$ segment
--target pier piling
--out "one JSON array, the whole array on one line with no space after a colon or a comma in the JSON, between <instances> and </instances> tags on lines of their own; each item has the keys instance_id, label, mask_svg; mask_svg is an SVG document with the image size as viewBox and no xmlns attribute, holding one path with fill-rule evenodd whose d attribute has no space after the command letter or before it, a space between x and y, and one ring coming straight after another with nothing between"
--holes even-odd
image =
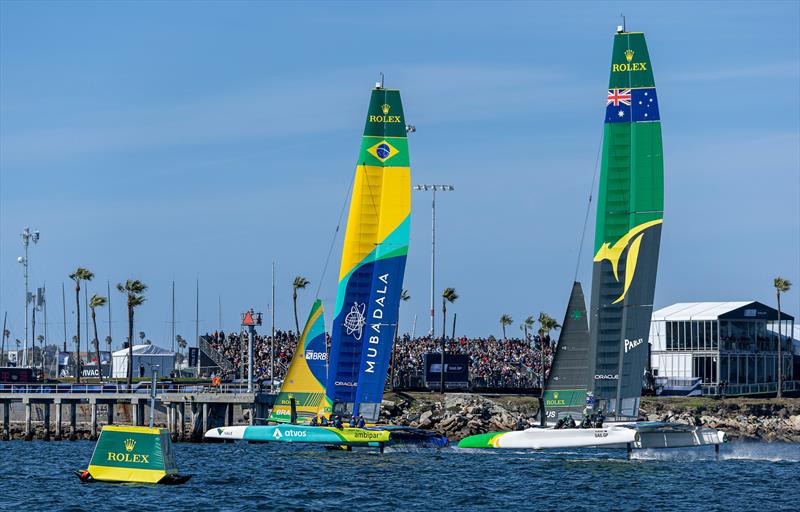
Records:
<instances>
[{"instance_id":1,"label":"pier piling","mask_svg":"<svg viewBox=\"0 0 800 512\"><path fill-rule=\"evenodd\" d=\"M97 440L97 404L96 400L91 400L90 402L91 418L90 436L92 440Z\"/></svg>"},{"instance_id":2,"label":"pier piling","mask_svg":"<svg viewBox=\"0 0 800 512\"><path fill-rule=\"evenodd\" d=\"M10 401L3 401L3 429L2 436L4 440L10 440Z\"/></svg>"},{"instance_id":3,"label":"pier piling","mask_svg":"<svg viewBox=\"0 0 800 512\"><path fill-rule=\"evenodd\" d=\"M30 399L23 399L24 408L25 412L25 422L24 439L29 442L32 438L32 431L31 424L32 420L31 415L31 404Z\"/></svg>"},{"instance_id":4,"label":"pier piling","mask_svg":"<svg viewBox=\"0 0 800 512\"><path fill-rule=\"evenodd\" d=\"M59 441L62 437L62 402L60 398L56 398L54 401L56 416L55 423L56 421L55 430L55 436Z\"/></svg>"},{"instance_id":5,"label":"pier piling","mask_svg":"<svg viewBox=\"0 0 800 512\"><path fill-rule=\"evenodd\" d=\"M69 411L70 419L69 417L70 425L69 438L72 442L77 439L77 403L72 400L69 404Z\"/></svg>"},{"instance_id":6,"label":"pier piling","mask_svg":"<svg viewBox=\"0 0 800 512\"><path fill-rule=\"evenodd\" d=\"M50 413L51 405L49 402L44 402L43 407L44 411L43 412L44 425L43 434L43 440L49 441L51 437Z\"/></svg>"}]
</instances>

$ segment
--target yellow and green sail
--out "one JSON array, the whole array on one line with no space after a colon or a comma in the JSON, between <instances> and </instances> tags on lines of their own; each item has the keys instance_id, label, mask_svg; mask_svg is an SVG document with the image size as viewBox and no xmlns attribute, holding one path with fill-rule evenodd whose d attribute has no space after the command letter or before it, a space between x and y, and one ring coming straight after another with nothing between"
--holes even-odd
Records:
<instances>
[{"instance_id":1,"label":"yellow and green sail","mask_svg":"<svg viewBox=\"0 0 800 512\"><path fill-rule=\"evenodd\" d=\"M397 317L408 248L411 198L409 159L405 120L399 91L379 87L372 90L355 176L344 242L332 331L331 353L327 389L327 397L334 405L335 411L346 414L363 414L367 420L377 419L381 403Z\"/></svg>"},{"instance_id":2,"label":"yellow and green sail","mask_svg":"<svg viewBox=\"0 0 800 512\"><path fill-rule=\"evenodd\" d=\"M642 385L642 376L648 357L647 342L654 295L663 213L663 154L660 115L650 56L643 33L621 32L615 35L606 107L594 250L591 304L591 334L593 391L604 407L620 416L636 416Z\"/></svg>"},{"instance_id":3,"label":"yellow and green sail","mask_svg":"<svg viewBox=\"0 0 800 512\"><path fill-rule=\"evenodd\" d=\"M285 379L282 385L269 418L270 421L285 423L292 421L292 401L294 399L297 423L307 423L317 415L329 415L331 411L331 403L324 392L327 378L327 355L322 302L318 299L314 303L293 356Z\"/></svg>"}]
</instances>

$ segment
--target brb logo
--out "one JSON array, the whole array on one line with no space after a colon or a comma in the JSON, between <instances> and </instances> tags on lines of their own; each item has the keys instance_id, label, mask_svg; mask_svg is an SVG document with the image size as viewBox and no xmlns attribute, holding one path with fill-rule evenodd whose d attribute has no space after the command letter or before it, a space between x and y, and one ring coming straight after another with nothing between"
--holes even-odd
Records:
<instances>
[{"instance_id":1,"label":"brb logo","mask_svg":"<svg viewBox=\"0 0 800 512\"><path fill-rule=\"evenodd\" d=\"M310 350L305 352L305 359L313 361L318 360L323 360L321 361L327 360L327 354L323 352L319 352L311 351Z\"/></svg>"}]
</instances>

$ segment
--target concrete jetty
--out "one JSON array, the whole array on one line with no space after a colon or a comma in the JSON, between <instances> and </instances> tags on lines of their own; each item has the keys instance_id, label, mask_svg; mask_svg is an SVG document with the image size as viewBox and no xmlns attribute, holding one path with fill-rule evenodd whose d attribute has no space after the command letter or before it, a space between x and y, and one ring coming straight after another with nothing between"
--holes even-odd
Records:
<instances>
[{"instance_id":1,"label":"concrete jetty","mask_svg":"<svg viewBox=\"0 0 800 512\"><path fill-rule=\"evenodd\" d=\"M131 389L119 384L26 384L22 385L0 385L0 404L2 411L2 430L0 437L4 440L20 438L27 440L38 438L45 440L87 438L96 439L102 426L120 423L140 426L149 424L151 401L149 385ZM216 386L159 384L156 389L155 406L152 412L155 424L168 428L174 440L201 442L205 431L213 427L239 424L254 424L258 419L265 418L274 400L274 394L262 392L247 392L245 387L237 385Z\"/></svg>"}]
</instances>

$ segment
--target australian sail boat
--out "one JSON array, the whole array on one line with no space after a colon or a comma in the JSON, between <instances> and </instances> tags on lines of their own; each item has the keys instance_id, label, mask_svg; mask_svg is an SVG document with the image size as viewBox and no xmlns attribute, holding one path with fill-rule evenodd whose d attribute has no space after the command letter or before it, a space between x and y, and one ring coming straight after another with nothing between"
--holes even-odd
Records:
<instances>
[{"instance_id":1,"label":"australian sail boat","mask_svg":"<svg viewBox=\"0 0 800 512\"><path fill-rule=\"evenodd\" d=\"M459 443L459 447L478 448L554 448L617 445L626 445L630 448L659 448L718 444L724 441L724 433L712 429L679 424L637 422L643 375L648 356L647 340L654 296L663 214L663 155L660 117L652 66L644 35L619 28L615 36L606 105L594 249L591 300L591 326L588 321L582 287L576 282L573 286L552 370L546 383L540 410L543 427L513 432L484 434L467 437ZM546 425L568 416L578 419L586 418L585 428L553 428Z\"/></svg>"}]
</instances>

